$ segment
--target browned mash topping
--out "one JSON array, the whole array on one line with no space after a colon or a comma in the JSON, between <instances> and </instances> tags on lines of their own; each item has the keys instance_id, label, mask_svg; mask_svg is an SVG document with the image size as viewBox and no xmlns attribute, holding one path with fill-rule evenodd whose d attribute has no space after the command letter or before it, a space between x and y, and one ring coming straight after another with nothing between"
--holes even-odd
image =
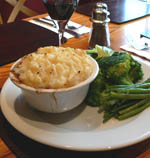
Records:
<instances>
[{"instance_id":1,"label":"browned mash topping","mask_svg":"<svg viewBox=\"0 0 150 158\"><path fill-rule=\"evenodd\" d=\"M91 74L93 70L92 62L89 57L84 50L80 49L66 48L62 47L58 47L48 46L49 47L44 47L40 48L35 52L26 56L26 57L22 58L22 61L14 67L13 71L20 81L29 86L36 88L53 88L51 89L65 88L73 86L87 79Z\"/></svg>"}]
</instances>

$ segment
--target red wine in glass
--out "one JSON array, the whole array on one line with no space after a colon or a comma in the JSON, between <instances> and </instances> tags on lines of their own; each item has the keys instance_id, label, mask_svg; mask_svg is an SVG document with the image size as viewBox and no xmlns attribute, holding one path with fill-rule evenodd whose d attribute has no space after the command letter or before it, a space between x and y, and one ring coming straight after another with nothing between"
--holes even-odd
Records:
<instances>
[{"instance_id":1,"label":"red wine in glass","mask_svg":"<svg viewBox=\"0 0 150 158\"><path fill-rule=\"evenodd\" d=\"M72 15L76 9L78 5L79 0L42 0L44 5L47 10L48 13L51 18L52 19L57 21L57 25L59 37L59 45L62 45L63 41L62 42L63 38L64 30L67 23Z\"/></svg>"}]
</instances>

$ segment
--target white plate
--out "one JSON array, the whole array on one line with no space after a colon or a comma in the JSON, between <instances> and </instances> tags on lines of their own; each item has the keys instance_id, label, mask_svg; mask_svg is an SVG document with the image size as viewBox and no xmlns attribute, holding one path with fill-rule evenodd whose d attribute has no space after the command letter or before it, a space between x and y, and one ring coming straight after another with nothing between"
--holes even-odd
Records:
<instances>
[{"instance_id":1,"label":"white plate","mask_svg":"<svg viewBox=\"0 0 150 158\"><path fill-rule=\"evenodd\" d=\"M71 111L65 113L59 114L53 114L43 113L35 110L30 107L25 101L22 96L20 89L13 85L9 78L4 85L1 94L1 108L3 113L12 126L26 136L36 141L41 143L59 148L67 149L71 150L88 151L95 151L108 150L120 148L134 144L143 140L150 136L150 107L138 115L129 119L123 121L119 121L112 119L103 125L102 121L103 115L98 113L96 108L90 107L85 105L81 105L77 108ZM150 64L142 64L145 75L144 80L150 76L148 73L150 68Z\"/></svg>"}]
</instances>

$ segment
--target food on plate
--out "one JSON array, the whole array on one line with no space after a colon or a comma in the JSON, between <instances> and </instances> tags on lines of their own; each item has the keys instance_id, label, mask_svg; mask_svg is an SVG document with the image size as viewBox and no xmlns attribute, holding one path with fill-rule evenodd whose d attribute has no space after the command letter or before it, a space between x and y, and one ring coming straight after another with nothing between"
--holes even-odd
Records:
<instances>
[{"instance_id":1,"label":"food on plate","mask_svg":"<svg viewBox=\"0 0 150 158\"><path fill-rule=\"evenodd\" d=\"M87 100L89 104L94 105L99 105L100 103L100 97L101 91L103 91L108 85L123 84L128 85L135 83L143 78L143 72L141 66L141 64L134 60L130 54L121 52L114 52L112 55L98 58L96 59L99 65L99 73L97 77L91 85L90 91L89 91Z\"/></svg>"},{"instance_id":2,"label":"food on plate","mask_svg":"<svg viewBox=\"0 0 150 158\"><path fill-rule=\"evenodd\" d=\"M91 60L84 50L80 49L69 48L60 47L48 46L46 47L42 47L37 50L37 52L32 53L22 58L18 64L12 70L15 75L19 81L29 86L36 88L54 89L71 87L85 80L92 74L93 70L93 64Z\"/></svg>"},{"instance_id":3,"label":"food on plate","mask_svg":"<svg viewBox=\"0 0 150 158\"><path fill-rule=\"evenodd\" d=\"M108 48L102 47L97 45L93 50L87 50L88 54L95 58L99 65L99 73L95 80L91 84L85 101L89 105L99 107L99 112L104 111L104 118L103 123L114 117L120 120L122 120L132 116L142 111L150 105L150 79L147 80L141 83L136 83L143 79L144 74L140 63L139 63L129 54L125 52L115 52Z\"/></svg>"},{"instance_id":4,"label":"food on plate","mask_svg":"<svg viewBox=\"0 0 150 158\"><path fill-rule=\"evenodd\" d=\"M50 47L46 47L40 48L35 52L28 55L20 59L13 64L10 70L10 79L17 87L21 89L23 97L30 106L40 111L45 112L56 113L60 113L68 111L80 105L84 100L87 94L89 87L91 83L96 77L99 71L99 67L96 61L92 57L88 56L84 50L78 49L58 47L48 46Z\"/></svg>"},{"instance_id":5,"label":"food on plate","mask_svg":"<svg viewBox=\"0 0 150 158\"><path fill-rule=\"evenodd\" d=\"M150 79L147 80L141 83L138 83L130 85L115 85L109 86L102 91L100 95L101 95L101 99L100 103L99 108L100 111L104 111L104 122L105 122L111 118L114 117L118 119L119 120L123 120L130 117L135 115L139 113L145 109L150 106Z\"/></svg>"}]
</instances>

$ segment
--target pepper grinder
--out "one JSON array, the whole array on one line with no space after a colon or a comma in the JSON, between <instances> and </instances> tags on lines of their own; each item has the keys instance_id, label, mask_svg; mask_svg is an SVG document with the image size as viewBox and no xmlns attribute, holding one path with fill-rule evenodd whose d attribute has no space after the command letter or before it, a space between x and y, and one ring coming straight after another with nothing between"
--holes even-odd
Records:
<instances>
[{"instance_id":1,"label":"pepper grinder","mask_svg":"<svg viewBox=\"0 0 150 158\"><path fill-rule=\"evenodd\" d=\"M92 22L90 34L89 39L89 47L90 49L95 48L96 43L97 44L103 46L110 47L110 36L109 31L108 22L110 22L110 18L109 20L108 15L110 14L107 9L107 5L104 3L99 2L96 4L96 8L93 9L92 17L91 18L91 22Z\"/></svg>"},{"instance_id":2,"label":"pepper grinder","mask_svg":"<svg viewBox=\"0 0 150 158\"><path fill-rule=\"evenodd\" d=\"M100 8L108 10L107 4L103 2L97 2L95 6L95 8Z\"/></svg>"}]
</instances>

